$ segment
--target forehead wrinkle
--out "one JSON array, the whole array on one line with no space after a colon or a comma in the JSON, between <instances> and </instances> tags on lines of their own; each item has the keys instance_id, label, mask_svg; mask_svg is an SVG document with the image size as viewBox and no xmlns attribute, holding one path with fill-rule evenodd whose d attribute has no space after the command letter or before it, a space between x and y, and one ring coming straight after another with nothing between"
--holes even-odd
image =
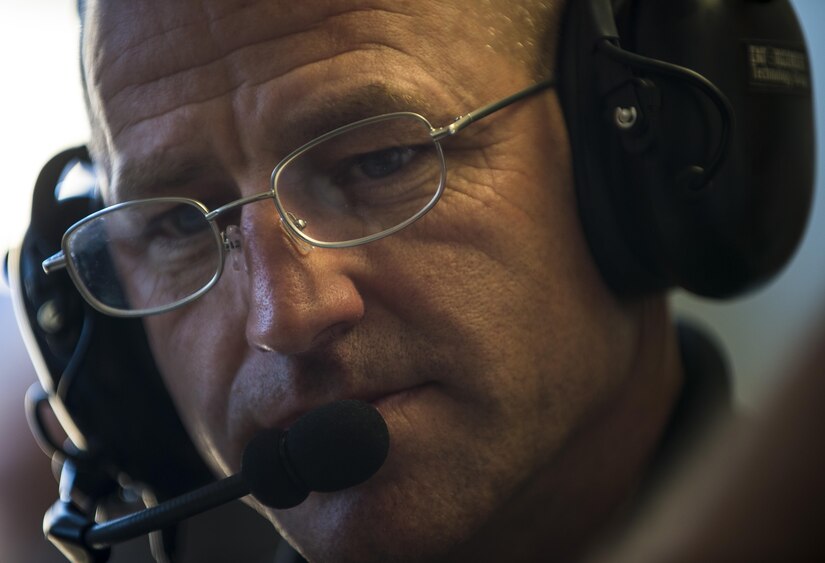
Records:
<instances>
[{"instance_id":1,"label":"forehead wrinkle","mask_svg":"<svg viewBox=\"0 0 825 563\"><path fill-rule=\"evenodd\" d=\"M101 86L101 95L113 102L124 92L142 83L159 81L184 73L210 67L223 60L229 60L242 51L278 43L280 39L297 38L326 26L332 40L314 42L319 46L337 43L335 33L339 28L330 24L343 16L360 18L360 14L406 16L403 12L381 9L349 8L322 15L318 21L295 25L293 21L287 31L276 26L260 26L261 16L250 11L248 6L242 12L213 18L204 16L185 23L180 23L166 27L158 26L160 30L138 38L128 46L117 48L114 56L107 61L102 61L110 67L110 73L119 66L125 67L123 75L133 77L135 67L152 71L138 80L127 80L110 90ZM180 46L188 44L187 35L195 32L200 37L211 37L208 50L200 43L197 49L187 51ZM168 56L158 58L155 53L165 48ZM274 17L272 22L282 22L286 18ZM172 53L183 53L184 57L175 57ZM132 55L139 60L128 60ZM146 53L146 57L140 57L140 53ZM277 48L270 52L278 52Z\"/></svg>"},{"instance_id":2,"label":"forehead wrinkle","mask_svg":"<svg viewBox=\"0 0 825 563\"><path fill-rule=\"evenodd\" d=\"M339 18L357 16L363 9L339 10L323 18L315 25L301 31L293 30L289 36L270 38L271 30L265 26L246 25L244 17L233 23L240 23L244 33L233 24L221 31L219 27L209 23L208 35L214 39L207 43L207 47L192 54L187 62L187 54L177 57L161 57L162 65L154 65L157 49L150 40L142 43L142 52L135 51L131 53L137 60L132 64L120 54L114 60L113 65L124 67L123 76L131 77L137 75L141 79L117 80L117 70L110 68L107 74L116 78L107 80L108 84L99 84L99 98L106 101L100 108L111 128L108 133L111 138L116 138L129 127L178 109L182 101L195 104L217 99L243 87L253 87L257 84L250 81L244 66L233 66L233 60L242 59L244 53L255 50L248 58L261 66L265 74L278 73L286 74L299 67L334 58L344 48L364 51L369 49L392 48L380 43L346 44L339 35L354 39L362 33L352 26L328 26L322 30L323 24ZM295 61L287 57L281 58L272 55L281 52L291 52L290 45L281 43L296 41L313 48L302 50L308 60ZM178 25L165 32L152 35L162 44L174 44L178 36L197 23L189 25ZM152 99L155 111L149 114L141 114L134 106L140 107L145 99ZM401 12L386 10L370 10L372 15L386 14L406 16ZM323 40L310 40L304 36L313 33L324 33ZM261 32L249 34L248 30L263 29L267 36L260 40ZM112 117L116 115L124 116L119 123Z\"/></svg>"},{"instance_id":3,"label":"forehead wrinkle","mask_svg":"<svg viewBox=\"0 0 825 563\"><path fill-rule=\"evenodd\" d=\"M174 11L161 14L158 10L151 10L145 6L150 3L137 1L127 3L122 6L126 9L108 31L101 29L99 35L102 39L98 42L98 47L118 36L122 36L126 39L120 44L115 40L114 55L107 64L116 65L122 58L127 57L140 46L169 34L199 25L206 25L212 29L217 29L218 24L233 15L237 16L239 12L227 10L224 14L219 14L217 10L207 8L206 3L199 5L203 9L199 11L191 11L187 13L195 17L195 21L186 21L182 14ZM147 34L139 35L134 35L135 21L149 14L155 15L155 31L151 31ZM271 4L266 0L259 0L240 4L241 12L245 11L258 4ZM238 33L236 37L243 37L243 33ZM165 2L161 2L159 6L164 6ZM107 13L114 19L114 14ZM203 17L197 18L198 13ZM237 31L246 31L244 28Z\"/></svg>"},{"instance_id":4,"label":"forehead wrinkle","mask_svg":"<svg viewBox=\"0 0 825 563\"><path fill-rule=\"evenodd\" d=\"M205 103L222 98L238 88L234 86L230 86L225 89L216 92L204 93L202 97L186 100L183 105L174 106L162 109L156 112L133 116L128 119L122 120L120 124L115 128L111 130L111 134L114 139L124 133L127 129L135 127L147 121L153 120L175 112L184 107L190 107Z\"/></svg>"}]
</instances>

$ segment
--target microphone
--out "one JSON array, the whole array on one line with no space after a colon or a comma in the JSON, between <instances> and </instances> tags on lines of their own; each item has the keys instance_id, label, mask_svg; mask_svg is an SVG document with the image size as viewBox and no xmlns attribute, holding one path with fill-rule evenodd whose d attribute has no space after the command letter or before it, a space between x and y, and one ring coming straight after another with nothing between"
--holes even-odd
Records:
<instances>
[{"instance_id":1,"label":"microphone","mask_svg":"<svg viewBox=\"0 0 825 563\"><path fill-rule=\"evenodd\" d=\"M150 508L100 524L93 523L68 502L59 500L46 514L44 525L48 539L73 561L105 561L108 557L108 546L149 533L251 493L261 504L278 509L292 508L304 501L311 491L332 492L348 488L364 482L377 472L386 458L389 447L389 434L385 421L373 406L362 401L344 400L320 407L302 416L288 430L274 429L261 431L250 440L243 453L240 472Z\"/></svg>"}]
</instances>

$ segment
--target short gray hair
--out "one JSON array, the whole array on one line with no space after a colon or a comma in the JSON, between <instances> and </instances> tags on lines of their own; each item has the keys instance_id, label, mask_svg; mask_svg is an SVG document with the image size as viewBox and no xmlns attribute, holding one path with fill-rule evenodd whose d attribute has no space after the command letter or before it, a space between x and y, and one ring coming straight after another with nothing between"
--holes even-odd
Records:
<instances>
[{"instance_id":1,"label":"short gray hair","mask_svg":"<svg viewBox=\"0 0 825 563\"><path fill-rule=\"evenodd\" d=\"M481 0L483 5L489 6L489 12L496 15L496 21L492 24L499 29L500 37L494 48L508 52L533 72L538 80L550 75L555 71L556 56L563 13L568 0Z\"/></svg>"}]
</instances>

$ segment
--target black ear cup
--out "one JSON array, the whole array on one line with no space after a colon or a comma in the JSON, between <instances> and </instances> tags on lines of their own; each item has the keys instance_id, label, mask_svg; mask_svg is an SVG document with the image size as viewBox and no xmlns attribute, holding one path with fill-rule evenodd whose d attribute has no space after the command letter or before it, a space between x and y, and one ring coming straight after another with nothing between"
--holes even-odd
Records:
<instances>
[{"instance_id":1,"label":"black ear cup","mask_svg":"<svg viewBox=\"0 0 825 563\"><path fill-rule=\"evenodd\" d=\"M166 391L154 362L140 321L111 318L96 312L82 300L65 271L45 275L40 265L43 260L59 250L63 232L76 221L97 209L99 204L93 192L70 198L57 198L57 187L72 166L91 166L85 148L81 147L61 153L44 166L34 191L31 221L14 268L8 270L19 279L12 280L24 309L30 356L37 359L38 376L57 415L73 442L65 451L77 466L109 477L114 484L122 475L148 485L160 499L176 495L209 481L211 476L188 437ZM100 483L93 483L90 489L100 488Z\"/></svg>"},{"instance_id":2,"label":"black ear cup","mask_svg":"<svg viewBox=\"0 0 825 563\"><path fill-rule=\"evenodd\" d=\"M42 359L42 369L37 370L43 387L50 392L56 392L63 374L81 343L84 314L83 300L74 288L65 272L55 276L44 276L40 261L58 251L63 231L71 225L75 216L81 216L93 210L89 198L74 198L61 202L56 201L55 191L65 170L74 163L88 161L88 155L83 146L65 151L51 159L42 169L33 192L32 217L21 247L16 268L10 275L16 275L18 280L9 280L13 288L18 287L21 295L28 327L37 345L33 355Z\"/></svg>"},{"instance_id":3,"label":"black ear cup","mask_svg":"<svg viewBox=\"0 0 825 563\"><path fill-rule=\"evenodd\" d=\"M804 230L812 196L814 161L813 109L806 47L796 16L787 0L627 0L569 0L558 57L560 93L574 157L574 170L582 224L594 257L608 284L620 295L636 295L678 286L703 296L726 297L748 290L771 277L791 258Z\"/></svg>"}]
</instances>

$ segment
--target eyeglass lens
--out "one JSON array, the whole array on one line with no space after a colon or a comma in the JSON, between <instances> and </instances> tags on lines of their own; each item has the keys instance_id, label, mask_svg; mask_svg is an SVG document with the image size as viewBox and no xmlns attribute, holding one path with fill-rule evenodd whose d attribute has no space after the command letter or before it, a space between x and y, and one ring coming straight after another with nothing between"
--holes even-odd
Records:
<instances>
[{"instance_id":1,"label":"eyeglass lens","mask_svg":"<svg viewBox=\"0 0 825 563\"><path fill-rule=\"evenodd\" d=\"M314 241L336 243L355 241L393 229L421 213L436 198L443 181L443 161L441 153L431 136L431 126L422 118L413 114L394 114L345 128L309 146L281 164L274 181L279 204L304 235ZM203 211L192 201L159 198L154 200L140 200L116 207L83 223L68 235L66 249L75 276L88 294L107 308L119 311L148 311L180 304L207 287L221 270L222 240L216 229L206 218Z\"/></svg>"},{"instance_id":2,"label":"eyeglass lens","mask_svg":"<svg viewBox=\"0 0 825 563\"><path fill-rule=\"evenodd\" d=\"M282 164L275 177L276 193L282 209L299 221L302 234L313 240L323 242L347 242L370 236L394 228L422 211L436 195L441 182L442 164L440 153L431 137L429 124L418 116L405 114L372 121L343 131L314 145Z\"/></svg>"},{"instance_id":3,"label":"eyeglass lens","mask_svg":"<svg viewBox=\"0 0 825 563\"><path fill-rule=\"evenodd\" d=\"M182 201L145 200L111 210L83 224L69 235L66 246L76 276L91 296L107 307L124 311L146 310L173 305L193 295L208 285L220 269L222 241L196 204Z\"/></svg>"}]
</instances>

